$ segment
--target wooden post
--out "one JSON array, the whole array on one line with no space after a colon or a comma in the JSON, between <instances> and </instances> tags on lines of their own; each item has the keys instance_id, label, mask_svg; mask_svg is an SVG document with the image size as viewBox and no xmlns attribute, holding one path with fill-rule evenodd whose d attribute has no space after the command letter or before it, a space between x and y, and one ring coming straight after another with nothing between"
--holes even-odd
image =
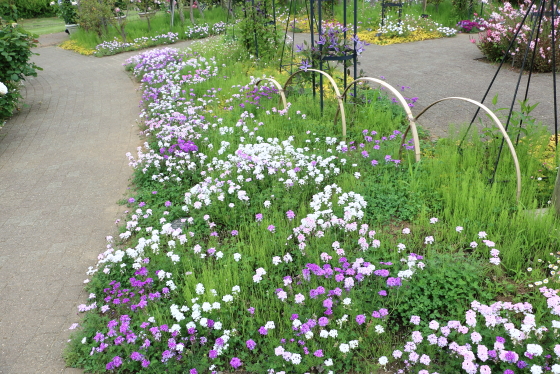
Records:
<instances>
[{"instance_id":1,"label":"wooden post","mask_svg":"<svg viewBox=\"0 0 560 374\"><path fill-rule=\"evenodd\" d=\"M559 167L558 171L554 190L552 200L554 209L557 216L560 216L560 169Z\"/></svg>"}]
</instances>

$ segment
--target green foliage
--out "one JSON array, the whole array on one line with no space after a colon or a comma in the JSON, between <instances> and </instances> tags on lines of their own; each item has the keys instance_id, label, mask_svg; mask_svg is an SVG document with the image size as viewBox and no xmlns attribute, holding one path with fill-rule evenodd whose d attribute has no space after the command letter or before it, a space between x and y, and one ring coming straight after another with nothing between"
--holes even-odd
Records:
<instances>
[{"instance_id":1,"label":"green foliage","mask_svg":"<svg viewBox=\"0 0 560 374\"><path fill-rule=\"evenodd\" d=\"M113 10L115 6L115 0L81 0L78 10L77 17L78 15L78 22L84 30L93 32L100 37L107 34L110 23L114 18Z\"/></svg>"},{"instance_id":2,"label":"green foliage","mask_svg":"<svg viewBox=\"0 0 560 374\"><path fill-rule=\"evenodd\" d=\"M11 2L9 2L5 1L5 2L0 3L0 25L3 23L10 23L17 22L18 16L18 9L16 5Z\"/></svg>"},{"instance_id":3,"label":"green foliage","mask_svg":"<svg viewBox=\"0 0 560 374\"><path fill-rule=\"evenodd\" d=\"M6 119L12 115L18 101L22 97L19 91L20 84L25 78L25 76L37 76L37 70L43 70L30 60L32 55L31 48L36 46L36 41L33 36L18 27L7 26L0 29L0 82L4 83L8 88L8 92L5 96L0 96L0 119Z\"/></svg>"},{"instance_id":4,"label":"green foliage","mask_svg":"<svg viewBox=\"0 0 560 374\"><path fill-rule=\"evenodd\" d=\"M485 286L485 267L481 262L471 257L466 257L458 252L453 254L432 254L426 261L426 266L424 270L415 272L414 281L405 283L399 290L395 302L395 306L391 317L400 324L407 325L411 315L419 316L425 324L434 319L438 320L445 319L460 319L470 307L470 303L474 300L484 303L491 300L495 295L491 294Z\"/></svg>"},{"instance_id":5,"label":"green foliage","mask_svg":"<svg viewBox=\"0 0 560 374\"><path fill-rule=\"evenodd\" d=\"M14 5L18 8L18 14L20 18L50 17L54 15L54 10L49 4L50 0L13 0Z\"/></svg>"},{"instance_id":6,"label":"green foliage","mask_svg":"<svg viewBox=\"0 0 560 374\"><path fill-rule=\"evenodd\" d=\"M64 20L65 24L70 25L76 24L77 18L77 14L78 6L77 2L70 0L63 0L60 2L54 1L51 3L58 17Z\"/></svg>"},{"instance_id":7,"label":"green foliage","mask_svg":"<svg viewBox=\"0 0 560 374\"><path fill-rule=\"evenodd\" d=\"M269 60L276 54L280 45L280 35L276 32L275 27L272 21L272 17L266 12L267 8L271 8L270 4L266 5L266 0L260 2L256 2L254 7L247 7L245 17L239 26L240 32L240 40L242 45L248 54L256 57L262 60Z\"/></svg>"},{"instance_id":8,"label":"green foliage","mask_svg":"<svg viewBox=\"0 0 560 374\"><path fill-rule=\"evenodd\" d=\"M392 220L409 221L415 218L417 214L421 211L425 201L419 193L411 190L409 175L406 170L401 169L391 166L390 168L386 168L384 173L368 175L364 182L367 187L368 194L364 196L368 204L365 211L369 219L377 223L384 223Z\"/></svg>"}]
</instances>

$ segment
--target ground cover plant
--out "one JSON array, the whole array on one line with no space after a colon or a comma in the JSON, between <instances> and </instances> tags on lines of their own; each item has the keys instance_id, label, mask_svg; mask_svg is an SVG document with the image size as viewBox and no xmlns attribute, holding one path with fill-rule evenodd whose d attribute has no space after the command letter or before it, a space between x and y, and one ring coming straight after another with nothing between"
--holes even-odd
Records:
<instances>
[{"instance_id":1,"label":"ground cover plant","mask_svg":"<svg viewBox=\"0 0 560 374\"><path fill-rule=\"evenodd\" d=\"M518 147L523 173L523 193L519 203L515 198L511 158L504 155L496 174L500 182L488 185L489 159L496 155L499 142L491 131L469 135L461 153L456 149L459 137L423 142L423 161L415 163L409 139L402 139L405 115L383 91L360 86L356 99L347 103L351 124L344 142L339 125L333 125L334 97L328 97L322 114L306 80L298 81L288 93L289 108L279 107L277 90L271 85L254 86L255 77L273 76L283 82L287 77L247 57L243 47L232 41L200 44L185 52L169 48L144 52L126 61L127 68L142 84L142 130L146 143L128 156L134 171L134 186L123 202L127 207L119 235L107 238L108 246L88 272L89 300L78 308L84 314L66 352L67 363L94 372L183 372L326 373L413 372L417 373L498 372L537 372L546 368L558 373L560 346L556 345L560 299L553 289L557 284L558 220L551 214L536 218L525 210L547 205L542 188L550 190L553 181L533 179L550 157L548 137L534 128Z\"/></svg>"}]
</instances>

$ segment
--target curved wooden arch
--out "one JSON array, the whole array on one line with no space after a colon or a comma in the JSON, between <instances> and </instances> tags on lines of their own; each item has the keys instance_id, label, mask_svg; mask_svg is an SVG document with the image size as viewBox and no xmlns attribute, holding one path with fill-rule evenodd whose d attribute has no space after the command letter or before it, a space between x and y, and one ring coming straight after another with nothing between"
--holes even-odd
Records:
<instances>
[{"instance_id":1,"label":"curved wooden arch","mask_svg":"<svg viewBox=\"0 0 560 374\"><path fill-rule=\"evenodd\" d=\"M500 130L507 144L513 159L515 167L517 179L516 199L519 201L521 193L521 175L519 163L517 155L514 146L505 129L495 114L483 104L477 101L471 99L460 97L448 97L436 101L428 106L423 110L416 116L416 120L429 109L435 105L443 101L452 100L459 100L468 102L476 105L487 113L492 119ZM405 137L408 132L410 127L410 125L405 132Z\"/></svg>"},{"instance_id":2,"label":"curved wooden arch","mask_svg":"<svg viewBox=\"0 0 560 374\"><path fill-rule=\"evenodd\" d=\"M412 128L412 133L414 142L415 154L416 162L420 161L420 145L418 133L416 126L414 117L405 99L398 90L384 81L376 78L366 77L362 77L355 80L348 85L344 91L342 95L341 99L344 99L348 91L352 86L361 81L367 81L379 84L389 89L398 99L400 103L403 107L406 113L409 122L409 126L403 137L403 141L408 132L408 128ZM338 110L335 115L334 121L335 125L338 119ZM400 157L401 151L399 151L399 159Z\"/></svg>"},{"instance_id":3,"label":"curved wooden arch","mask_svg":"<svg viewBox=\"0 0 560 374\"><path fill-rule=\"evenodd\" d=\"M303 72L316 72L321 74L325 76L329 81L333 87L336 96L338 101L339 106L337 110L341 112L342 124L342 130L343 140L346 141L346 120L345 111L342 98L339 90L333 78L327 73L321 70L313 69L309 68L305 70L300 70L292 74L288 79L284 85L283 89L285 90L287 86L291 83L293 77Z\"/></svg>"},{"instance_id":4,"label":"curved wooden arch","mask_svg":"<svg viewBox=\"0 0 560 374\"><path fill-rule=\"evenodd\" d=\"M283 87L281 86L279 82L272 78L268 78L264 77L266 78L260 78L255 82L255 86L258 87L261 82L265 80L272 82L276 87L278 89L280 96L281 94L281 99L284 107L284 111L288 109L286 97L285 96Z\"/></svg>"}]
</instances>

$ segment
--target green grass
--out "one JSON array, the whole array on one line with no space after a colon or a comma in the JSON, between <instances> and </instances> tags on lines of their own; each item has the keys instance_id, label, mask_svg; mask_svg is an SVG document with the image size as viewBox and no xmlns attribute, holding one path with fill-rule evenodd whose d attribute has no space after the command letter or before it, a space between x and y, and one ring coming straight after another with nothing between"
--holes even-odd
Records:
<instances>
[{"instance_id":1,"label":"green grass","mask_svg":"<svg viewBox=\"0 0 560 374\"><path fill-rule=\"evenodd\" d=\"M57 17L51 17L49 18L43 18L23 19L18 22L24 29L35 34L40 35L51 34L53 33L64 32L65 28L64 21Z\"/></svg>"}]
</instances>

